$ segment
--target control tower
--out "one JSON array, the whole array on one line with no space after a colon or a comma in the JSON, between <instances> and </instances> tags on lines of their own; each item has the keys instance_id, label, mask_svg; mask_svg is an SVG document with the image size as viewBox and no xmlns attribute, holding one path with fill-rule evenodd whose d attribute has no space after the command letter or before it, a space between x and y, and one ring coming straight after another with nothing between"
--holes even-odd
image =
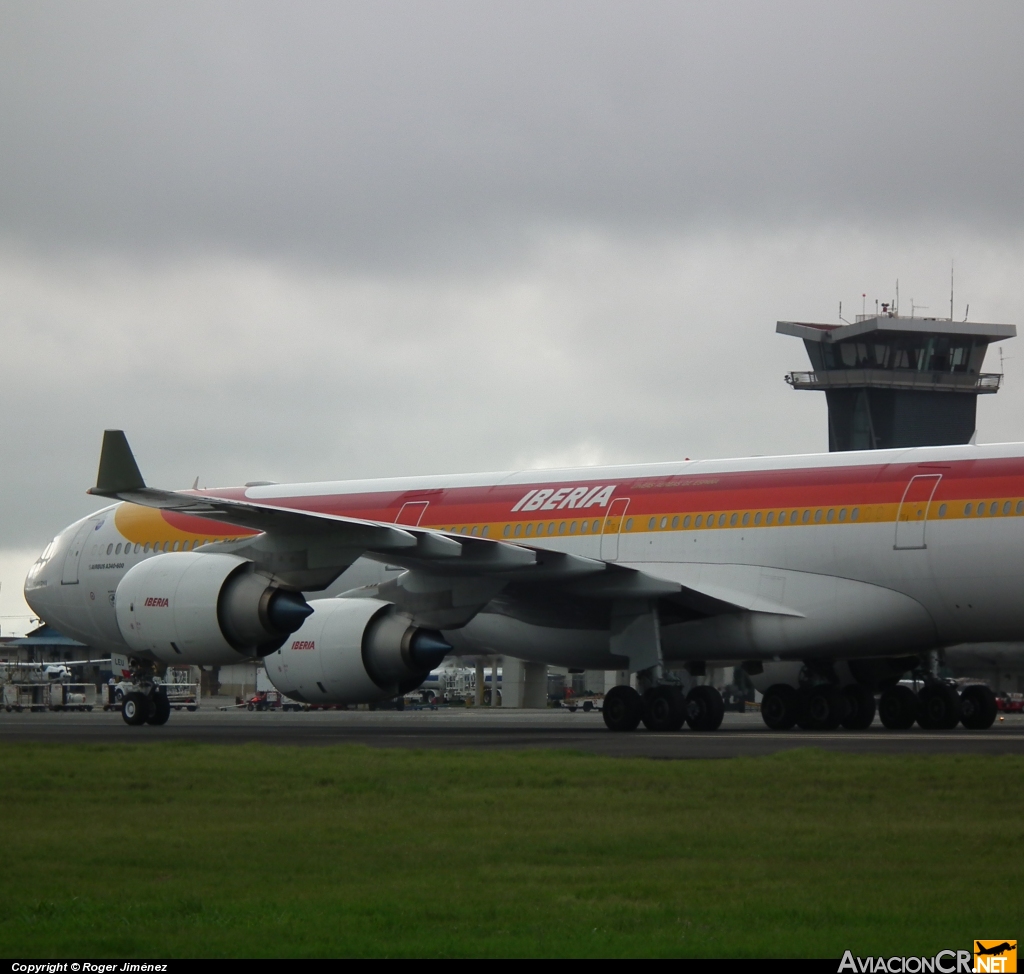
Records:
<instances>
[{"instance_id":1,"label":"control tower","mask_svg":"<svg viewBox=\"0 0 1024 974\"><path fill-rule=\"evenodd\" d=\"M1016 336L1015 325L956 322L948 319L901 317L882 306L883 314L857 316L856 322L838 325L777 321L777 333L803 338L813 371L788 373L785 380L796 390L823 390L828 401L829 451L840 451L968 443L975 432L977 395L997 393L1003 374L981 372L988 344Z\"/></svg>"}]
</instances>

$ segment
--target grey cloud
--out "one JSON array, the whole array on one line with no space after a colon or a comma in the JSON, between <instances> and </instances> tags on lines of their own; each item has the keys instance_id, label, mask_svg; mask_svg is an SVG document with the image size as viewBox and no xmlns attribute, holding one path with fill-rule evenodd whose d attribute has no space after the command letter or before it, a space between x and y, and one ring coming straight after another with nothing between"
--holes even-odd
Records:
<instances>
[{"instance_id":1,"label":"grey cloud","mask_svg":"<svg viewBox=\"0 0 1024 974\"><path fill-rule=\"evenodd\" d=\"M1018 3L809 3L542 2L218 3L32 3L4 3L0 50L0 121L5 135L0 167L0 231L40 246L103 246L124 252L211 249L263 254L291 253L360 267L502 257L519 252L531 228L589 226L622 233L703 232L714 225L949 220L999 227L1019 225L1024 207L1021 185L1024 11Z\"/></svg>"}]
</instances>

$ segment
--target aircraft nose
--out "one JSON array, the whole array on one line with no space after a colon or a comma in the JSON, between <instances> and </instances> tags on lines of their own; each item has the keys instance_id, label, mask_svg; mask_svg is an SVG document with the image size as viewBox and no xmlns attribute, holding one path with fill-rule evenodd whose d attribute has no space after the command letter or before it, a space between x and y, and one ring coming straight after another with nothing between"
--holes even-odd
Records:
<instances>
[{"instance_id":1,"label":"aircraft nose","mask_svg":"<svg viewBox=\"0 0 1024 974\"><path fill-rule=\"evenodd\" d=\"M31 567L26 577L23 590L25 599L32 610L41 617L47 605L52 600L48 597L56 582L53 576L54 560L54 554L59 548L62 535L58 535L44 548L39 557Z\"/></svg>"}]
</instances>

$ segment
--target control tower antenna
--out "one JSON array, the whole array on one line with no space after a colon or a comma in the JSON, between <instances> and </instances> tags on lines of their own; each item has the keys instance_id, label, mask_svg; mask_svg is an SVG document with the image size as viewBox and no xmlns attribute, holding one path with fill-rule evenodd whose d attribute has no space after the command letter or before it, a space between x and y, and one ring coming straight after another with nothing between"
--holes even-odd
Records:
<instances>
[{"instance_id":1,"label":"control tower antenna","mask_svg":"<svg viewBox=\"0 0 1024 974\"><path fill-rule=\"evenodd\" d=\"M951 259L951 274L950 297L950 317L949 319L952 323L954 312L954 263Z\"/></svg>"}]
</instances>

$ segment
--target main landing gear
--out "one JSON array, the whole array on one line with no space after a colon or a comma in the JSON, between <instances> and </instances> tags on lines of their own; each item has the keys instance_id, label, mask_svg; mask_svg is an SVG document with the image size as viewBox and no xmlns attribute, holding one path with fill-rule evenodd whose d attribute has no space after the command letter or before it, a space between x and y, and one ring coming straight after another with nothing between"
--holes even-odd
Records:
<instances>
[{"instance_id":1,"label":"main landing gear","mask_svg":"<svg viewBox=\"0 0 1024 974\"><path fill-rule=\"evenodd\" d=\"M938 681L927 682L918 694L904 683L890 687L882 693L877 704L877 712L882 724L889 730L905 730L917 723L921 728L931 730L949 730L961 723L968 729L986 729L992 726L997 712L994 694L986 685L970 685L959 694L954 686ZM800 690L780 683L769 688L763 695L761 711L765 724L773 730L788 730L795 726L810 730L833 730L841 726L850 730L864 730L872 725L876 712L875 696L867 687L857 684L840 689L828 683Z\"/></svg>"},{"instance_id":2,"label":"main landing gear","mask_svg":"<svg viewBox=\"0 0 1024 974\"><path fill-rule=\"evenodd\" d=\"M616 686L606 693L602 709L603 719L611 731L631 731L636 729L642 721L647 729L653 731L679 731L685 722L695 731L713 731L721 725L724 714L724 703L718 690L709 686L695 686L685 696L680 686L661 684L646 690L642 696L630 686Z\"/></svg>"},{"instance_id":3,"label":"main landing gear","mask_svg":"<svg viewBox=\"0 0 1024 974\"><path fill-rule=\"evenodd\" d=\"M997 715L995 696L988 686L981 684L968 685L959 694L954 686L938 681L927 682L917 694L907 685L892 686L882 693L879 703L879 717L888 729L908 729L916 722L921 728L929 730L951 730L961 723L965 728L984 730L992 726Z\"/></svg>"}]
</instances>

